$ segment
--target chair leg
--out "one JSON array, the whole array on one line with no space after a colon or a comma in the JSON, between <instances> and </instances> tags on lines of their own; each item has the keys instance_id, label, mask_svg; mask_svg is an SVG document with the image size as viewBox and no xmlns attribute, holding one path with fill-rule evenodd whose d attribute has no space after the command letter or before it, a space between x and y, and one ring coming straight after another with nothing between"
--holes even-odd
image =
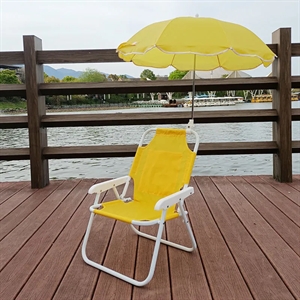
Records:
<instances>
[{"instance_id":1,"label":"chair leg","mask_svg":"<svg viewBox=\"0 0 300 300\"><path fill-rule=\"evenodd\" d=\"M192 248L193 250L197 248L197 244L191 227L190 222L186 213L184 209L183 204L182 202L179 202L179 207L182 213L181 217L183 218L183 222L184 222L187 228L188 233L190 237L192 244Z\"/></svg>"},{"instance_id":2,"label":"chair leg","mask_svg":"<svg viewBox=\"0 0 300 300\"><path fill-rule=\"evenodd\" d=\"M181 245L177 243L171 242L167 240L163 239L161 239L160 243L167 245L184 251L191 252L195 249L197 248L197 246L193 232L188 218L184 210L183 209L183 207L181 207L181 211L183 211L182 216L183 220L187 228L188 233L192 243L192 247L188 247ZM156 241L157 239L158 238L154 236L149 234L144 233L137 229L132 225L131 226L131 227L135 233L139 235L140 236Z\"/></svg>"},{"instance_id":3,"label":"chair leg","mask_svg":"<svg viewBox=\"0 0 300 300\"><path fill-rule=\"evenodd\" d=\"M84 261L88 264L98 269L116 277L129 283L136 286L143 286L150 282L154 274L155 269L158 255L163 231L164 228L165 212L163 212L161 221L159 225L157 236L152 258L149 272L147 276L143 281L139 281L118 272L106 267L91 260L87 257L86 252L86 248L91 229L93 221L95 214L91 213L85 236L84 237L82 248L82 256Z\"/></svg>"}]
</instances>

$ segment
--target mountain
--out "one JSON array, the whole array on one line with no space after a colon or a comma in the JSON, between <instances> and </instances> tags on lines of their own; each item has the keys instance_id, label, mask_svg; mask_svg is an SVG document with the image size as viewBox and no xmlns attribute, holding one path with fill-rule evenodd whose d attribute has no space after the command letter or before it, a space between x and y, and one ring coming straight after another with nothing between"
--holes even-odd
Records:
<instances>
[{"instance_id":1,"label":"mountain","mask_svg":"<svg viewBox=\"0 0 300 300\"><path fill-rule=\"evenodd\" d=\"M53 76L60 79L60 80L65 77L67 76L71 76L77 78L84 72L80 71L76 71L71 69L62 68L58 69L55 69L47 65L44 65L44 72L49 76Z\"/></svg>"},{"instance_id":2,"label":"mountain","mask_svg":"<svg viewBox=\"0 0 300 300\"><path fill-rule=\"evenodd\" d=\"M44 65L44 72L49 76L53 76L61 80L62 79L67 76L71 76L77 78L84 72L82 71L76 71L72 69L63 68L55 69L47 65ZM127 77L128 78L133 78L132 76L125 74ZM106 76L110 75L109 74L101 72L102 73Z\"/></svg>"}]
</instances>

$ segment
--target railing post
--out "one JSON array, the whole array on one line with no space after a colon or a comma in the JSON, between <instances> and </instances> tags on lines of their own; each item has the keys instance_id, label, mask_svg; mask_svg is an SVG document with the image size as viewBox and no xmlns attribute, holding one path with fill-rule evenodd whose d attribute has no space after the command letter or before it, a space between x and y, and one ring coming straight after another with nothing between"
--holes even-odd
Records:
<instances>
[{"instance_id":1,"label":"railing post","mask_svg":"<svg viewBox=\"0 0 300 300\"><path fill-rule=\"evenodd\" d=\"M273 155L273 177L280 182L292 182L292 150L291 119L291 28L281 28L272 33L272 43L278 45L278 58L273 62L272 71L272 75L278 78L278 88L273 91L273 98L272 107L278 111L278 121L273 123L273 140L277 142L278 146L278 153Z\"/></svg>"},{"instance_id":2,"label":"railing post","mask_svg":"<svg viewBox=\"0 0 300 300\"><path fill-rule=\"evenodd\" d=\"M38 84L43 82L43 65L37 65L36 52L38 50L42 50L42 40L34 36L23 36L25 70L26 95L27 103L28 123L30 154L31 180L31 188L41 188L49 184L49 171L48 160L44 159L42 155L43 148L47 146L47 129L41 127L41 116L46 115L45 96L39 96Z\"/></svg>"}]
</instances>

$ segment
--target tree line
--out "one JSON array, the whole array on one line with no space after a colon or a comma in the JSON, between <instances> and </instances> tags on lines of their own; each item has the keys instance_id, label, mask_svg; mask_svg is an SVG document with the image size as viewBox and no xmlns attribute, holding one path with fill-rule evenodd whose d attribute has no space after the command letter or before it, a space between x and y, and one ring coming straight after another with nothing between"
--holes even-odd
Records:
<instances>
[{"instance_id":1,"label":"tree line","mask_svg":"<svg viewBox=\"0 0 300 300\"><path fill-rule=\"evenodd\" d=\"M74 105L89 105L109 103L124 103L133 102L139 100L154 100L158 95L151 93L149 94L115 94L105 95L101 94L83 95L60 95L46 96L46 104L49 106ZM88 68L77 78L70 76L66 76L60 80L60 79L53 76L50 76L44 73L44 83L77 82L104 82L109 80L112 81L121 81L132 80L125 75L110 74L107 76L95 69ZM25 83L24 71L17 74L15 70L4 69L0 71L0 84L20 84ZM140 75L140 80L155 80L160 79L150 69L144 69ZM188 71L183 71L175 70L168 75L168 80L176 80L181 79L186 75ZM20 97L0 97L0 102L15 102L22 101ZM183 98L187 93L167 93L167 98L171 99L174 98ZM226 96L226 92L219 91L214 94L219 97ZM236 96L243 96L242 91L238 91Z\"/></svg>"}]
</instances>

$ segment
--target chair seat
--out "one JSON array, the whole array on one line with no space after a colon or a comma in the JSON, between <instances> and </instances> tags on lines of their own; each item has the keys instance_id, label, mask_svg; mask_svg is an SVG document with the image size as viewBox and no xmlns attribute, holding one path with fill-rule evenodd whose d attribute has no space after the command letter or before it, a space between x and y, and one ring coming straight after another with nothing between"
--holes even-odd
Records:
<instances>
[{"instance_id":1,"label":"chair seat","mask_svg":"<svg viewBox=\"0 0 300 300\"><path fill-rule=\"evenodd\" d=\"M118 199L119 200L108 201L110 202L102 203L101 209L95 209L92 211L96 214L104 216L122 221L131 224L133 220L136 221L149 221L153 220L160 219L161 215L161 211L155 211L152 203L144 203L137 201L133 200L129 202L125 202ZM166 217L166 221L173 219L179 216L178 212L175 210L175 206L173 206L168 209Z\"/></svg>"}]
</instances>

